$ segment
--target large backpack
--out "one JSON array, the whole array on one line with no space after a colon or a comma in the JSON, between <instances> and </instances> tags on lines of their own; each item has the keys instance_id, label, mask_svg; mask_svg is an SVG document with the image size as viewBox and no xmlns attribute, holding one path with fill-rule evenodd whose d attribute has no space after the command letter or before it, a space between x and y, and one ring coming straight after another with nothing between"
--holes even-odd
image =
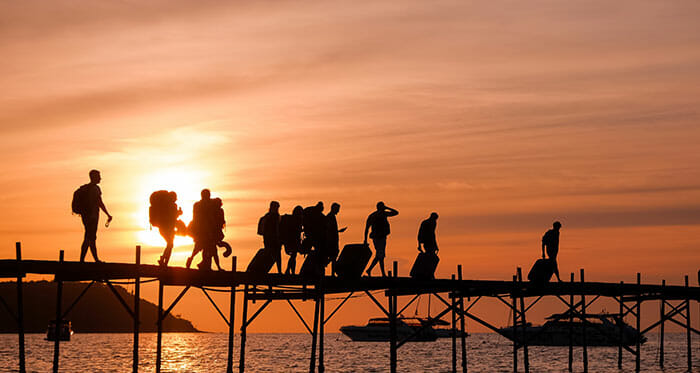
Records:
<instances>
[{"instance_id":1,"label":"large backpack","mask_svg":"<svg viewBox=\"0 0 700 373\"><path fill-rule=\"evenodd\" d=\"M84 184L74 191L71 207L74 214L82 215L87 212L89 201L89 184Z\"/></svg>"},{"instance_id":2,"label":"large backpack","mask_svg":"<svg viewBox=\"0 0 700 373\"><path fill-rule=\"evenodd\" d=\"M153 192L150 197L149 218L150 224L155 227L161 227L166 224L170 223L174 224L177 216L172 213L178 211L171 193L165 190L158 190L160 191Z\"/></svg>"}]
</instances>

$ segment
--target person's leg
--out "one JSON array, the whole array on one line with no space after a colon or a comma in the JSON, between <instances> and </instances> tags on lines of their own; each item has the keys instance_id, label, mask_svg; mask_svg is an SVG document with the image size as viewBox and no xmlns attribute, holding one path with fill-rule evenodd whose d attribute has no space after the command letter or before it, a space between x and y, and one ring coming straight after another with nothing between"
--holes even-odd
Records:
<instances>
[{"instance_id":1,"label":"person's leg","mask_svg":"<svg viewBox=\"0 0 700 373\"><path fill-rule=\"evenodd\" d=\"M288 262L287 269L285 272L287 274L295 274L296 260L297 253L293 251L290 255Z\"/></svg>"},{"instance_id":2,"label":"person's leg","mask_svg":"<svg viewBox=\"0 0 700 373\"><path fill-rule=\"evenodd\" d=\"M86 233L88 242L88 246L93 257L96 262L100 262L97 254L96 241L96 236L98 223L98 219L89 219L87 226L87 231Z\"/></svg>"},{"instance_id":3,"label":"person's leg","mask_svg":"<svg viewBox=\"0 0 700 373\"><path fill-rule=\"evenodd\" d=\"M386 277L384 261L385 255L386 242L386 238L376 238L378 239L373 239L377 256L376 257L379 263L381 272L383 277Z\"/></svg>"},{"instance_id":4,"label":"person's leg","mask_svg":"<svg viewBox=\"0 0 700 373\"><path fill-rule=\"evenodd\" d=\"M221 271L223 270L221 266L220 265L217 247L215 244L212 251L212 257L219 271Z\"/></svg>"},{"instance_id":5,"label":"person's leg","mask_svg":"<svg viewBox=\"0 0 700 373\"><path fill-rule=\"evenodd\" d=\"M194 258L201 250L201 245L197 242L196 241L191 255L191 256L187 258L186 264L186 268L188 268L189 269Z\"/></svg>"},{"instance_id":6,"label":"person's leg","mask_svg":"<svg viewBox=\"0 0 700 373\"><path fill-rule=\"evenodd\" d=\"M164 252L159 260L159 264L162 265L167 266L174 246L174 239L175 231L173 226L168 228L159 228L159 232L166 242L166 246Z\"/></svg>"},{"instance_id":7,"label":"person's leg","mask_svg":"<svg viewBox=\"0 0 700 373\"><path fill-rule=\"evenodd\" d=\"M557 261L558 249L553 249L547 248L547 254L552 263L553 271L559 281L561 281Z\"/></svg>"},{"instance_id":8,"label":"person's leg","mask_svg":"<svg viewBox=\"0 0 700 373\"><path fill-rule=\"evenodd\" d=\"M87 252L89 244L88 227L87 221L83 218L82 220L84 227L84 237L83 241L81 245L80 260L80 262L84 262Z\"/></svg>"}]
</instances>

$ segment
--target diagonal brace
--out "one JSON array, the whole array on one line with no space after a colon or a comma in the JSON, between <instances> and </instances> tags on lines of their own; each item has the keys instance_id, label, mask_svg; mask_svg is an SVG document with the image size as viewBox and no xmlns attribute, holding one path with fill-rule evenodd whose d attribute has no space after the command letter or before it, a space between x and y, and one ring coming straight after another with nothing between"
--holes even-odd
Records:
<instances>
[{"instance_id":1,"label":"diagonal brace","mask_svg":"<svg viewBox=\"0 0 700 373\"><path fill-rule=\"evenodd\" d=\"M108 287L116 297L121 304L127 312L133 318L131 319L135 318L135 317L134 313L129 306L122 297L108 280L105 280L105 284L106 283Z\"/></svg>"},{"instance_id":2,"label":"diagonal brace","mask_svg":"<svg viewBox=\"0 0 700 373\"><path fill-rule=\"evenodd\" d=\"M304 319L297 309L289 299L286 299L287 302L293 310L299 319L303 324L308 332L308 333L313 335L313 333L311 329L305 321Z\"/></svg>"},{"instance_id":3,"label":"diagonal brace","mask_svg":"<svg viewBox=\"0 0 700 373\"><path fill-rule=\"evenodd\" d=\"M230 326L230 322L222 312L214 301L203 287L199 287L203 292L207 298L228 326Z\"/></svg>"},{"instance_id":4,"label":"diagonal brace","mask_svg":"<svg viewBox=\"0 0 700 373\"><path fill-rule=\"evenodd\" d=\"M65 319L71 310L76 306L78 302L95 282L95 280L92 280L89 285L85 287L82 291L74 301L66 310L60 318Z\"/></svg>"},{"instance_id":5,"label":"diagonal brace","mask_svg":"<svg viewBox=\"0 0 700 373\"><path fill-rule=\"evenodd\" d=\"M165 319L175 306L181 299L183 297L190 287L189 285L183 289L173 302L168 308L168 309L164 311L161 317L161 321Z\"/></svg>"}]
</instances>

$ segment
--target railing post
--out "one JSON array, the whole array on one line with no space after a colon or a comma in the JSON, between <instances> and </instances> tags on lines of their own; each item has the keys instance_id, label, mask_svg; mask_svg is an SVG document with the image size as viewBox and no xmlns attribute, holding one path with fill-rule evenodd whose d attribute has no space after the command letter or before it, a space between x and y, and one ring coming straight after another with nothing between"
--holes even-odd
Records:
<instances>
[{"instance_id":1,"label":"railing post","mask_svg":"<svg viewBox=\"0 0 700 373\"><path fill-rule=\"evenodd\" d=\"M641 354L640 337L639 339L641 328L641 274L637 272L637 286L636 317L636 328L638 336L636 342L635 371L638 372L641 370Z\"/></svg>"},{"instance_id":2,"label":"railing post","mask_svg":"<svg viewBox=\"0 0 700 373\"><path fill-rule=\"evenodd\" d=\"M239 365L239 372L244 373L245 369L245 349L247 333L247 325L248 321L247 317L248 301L248 284L244 285L243 302L242 314L241 329L240 340L241 338Z\"/></svg>"},{"instance_id":3,"label":"railing post","mask_svg":"<svg viewBox=\"0 0 700 373\"><path fill-rule=\"evenodd\" d=\"M582 344L583 366L583 371L588 373L588 353L587 349L586 326L587 321L586 317L585 284L584 268L580 268L580 278L582 287L581 291L581 297L582 309L581 313L582 329Z\"/></svg>"},{"instance_id":4,"label":"railing post","mask_svg":"<svg viewBox=\"0 0 700 373\"><path fill-rule=\"evenodd\" d=\"M26 373L25 356L25 341L23 307L24 309L23 294L23 287L22 280L23 276L22 267L21 242L16 242L17 277L17 312L18 334L19 360L19 373Z\"/></svg>"},{"instance_id":5,"label":"railing post","mask_svg":"<svg viewBox=\"0 0 700 373\"><path fill-rule=\"evenodd\" d=\"M58 373L59 368L59 364L61 327L62 322L61 321L62 312L61 309L62 303L62 299L63 283L60 275L56 273L57 289L56 305L55 314L55 324L54 335L55 339L54 344L53 371L54 373ZM59 263L63 265L64 259L64 251L60 249L59 259Z\"/></svg>"},{"instance_id":6,"label":"railing post","mask_svg":"<svg viewBox=\"0 0 700 373\"><path fill-rule=\"evenodd\" d=\"M235 308L235 290L236 288L235 283L230 287L230 297L229 320L228 350L227 359L227 373L233 373L233 359L234 337L234 330ZM237 270L237 260L236 256L232 256L232 276L236 276Z\"/></svg>"},{"instance_id":7,"label":"railing post","mask_svg":"<svg viewBox=\"0 0 700 373\"><path fill-rule=\"evenodd\" d=\"M164 290L162 281L159 278L158 283L158 303L157 326L157 335L156 358L156 373L160 373L162 357L162 335L163 313L163 292Z\"/></svg>"},{"instance_id":8,"label":"railing post","mask_svg":"<svg viewBox=\"0 0 700 373\"><path fill-rule=\"evenodd\" d=\"M665 297L664 299L666 281L662 279L662 287L660 303L660 333L659 356L659 366L663 371L664 365L664 350L665 328Z\"/></svg>"},{"instance_id":9,"label":"railing post","mask_svg":"<svg viewBox=\"0 0 700 373\"><path fill-rule=\"evenodd\" d=\"M134 373L138 372L139 358L139 340L140 318L140 275L141 253L141 246L136 246L135 257L136 270L134 294L134 316L133 320L134 324L133 347L133 363L132 370Z\"/></svg>"},{"instance_id":10,"label":"railing post","mask_svg":"<svg viewBox=\"0 0 700 373\"><path fill-rule=\"evenodd\" d=\"M569 339L568 362L568 371L571 372L573 371L573 333L574 311L575 311L574 306L574 292L573 287L574 289L573 283L574 285L575 276L572 271L570 274L571 294L570 292L569 303L570 303L569 308Z\"/></svg>"},{"instance_id":11,"label":"railing post","mask_svg":"<svg viewBox=\"0 0 700 373\"><path fill-rule=\"evenodd\" d=\"M465 320L464 311L465 313L464 301L464 297L460 291L459 307L460 311L460 329L461 333L460 336L462 359L462 372L465 373L467 372L467 360L466 343ZM463 279L462 274L462 266L458 264L458 279L461 285Z\"/></svg>"},{"instance_id":12,"label":"railing post","mask_svg":"<svg viewBox=\"0 0 700 373\"><path fill-rule=\"evenodd\" d=\"M523 346L523 354L524 368L526 373L529 373L529 357L527 341L527 336L525 332L527 327L526 316L526 311L524 303L524 295L522 292L523 288L522 273L522 269L519 267L517 267L517 271L518 283L521 292L519 299L521 312L521 316L522 328L524 332L523 335L522 348Z\"/></svg>"}]
</instances>

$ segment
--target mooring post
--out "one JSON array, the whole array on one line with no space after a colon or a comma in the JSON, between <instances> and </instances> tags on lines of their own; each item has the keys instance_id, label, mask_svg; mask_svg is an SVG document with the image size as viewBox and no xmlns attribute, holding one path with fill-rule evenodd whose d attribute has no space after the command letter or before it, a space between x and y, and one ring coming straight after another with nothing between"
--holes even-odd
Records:
<instances>
[{"instance_id":1,"label":"mooring post","mask_svg":"<svg viewBox=\"0 0 700 373\"><path fill-rule=\"evenodd\" d=\"M460 329L461 333L460 336L462 359L462 369L463 373L467 373L467 362L466 343L465 322L465 318L464 314L465 310L464 303L464 297L460 291L459 307L460 311ZM462 274L462 268L461 263L458 267L458 279L460 284L463 279Z\"/></svg>"},{"instance_id":2,"label":"mooring post","mask_svg":"<svg viewBox=\"0 0 700 373\"><path fill-rule=\"evenodd\" d=\"M25 337L24 333L23 300L23 286L22 281L23 275L21 262L22 264L21 243L16 241L17 277L17 312L18 334L19 360L19 373L26 373L25 356Z\"/></svg>"},{"instance_id":3,"label":"mooring post","mask_svg":"<svg viewBox=\"0 0 700 373\"><path fill-rule=\"evenodd\" d=\"M397 371L397 311L397 296L393 295L389 295L390 329L390 369L391 373L396 373ZM394 260L393 265L392 277L397 278L398 276L398 262Z\"/></svg>"},{"instance_id":4,"label":"mooring post","mask_svg":"<svg viewBox=\"0 0 700 373\"><path fill-rule=\"evenodd\" d=\"M248 283L244 287L242 313L241 329L240 338L241 340L240 345L239 372L242 373L245 371L245 356L246 334L248 319L247 320L248 302Z\"/></svg>"},{"instance_id":5,"label":"mooring post","mask_svg":"<svg viewBox=\"0 0 700 373\"><path fill-rule=\"evenodd\" d=\"M666 281L662 279L662 287L660 303L660 331L659 354L659 365L660 369L664 369L664 350L665 328L665 297L664 299Z\"/></svg>"},{"instance_id":6,"label":"mooring post","mask_svg":"<svg viewBox=\"0 0 700 373\"><path fill-rule=\"evenodd\" d=\"M457 330L456 325L456 292L453 291L452 294L451 307L452 305L452 333L451 337L452 347L452 372L456 373L457 367L456 337ZM454 274L451 277L452 282L454 283L456 278Z\"/></svg>"},{"instance_id":7,"label":"mooring post","mask_svg":"<svg viewBox=\"0 0 700 373\"><path fill-rule=\"evenodd\" d=\"M526 317L526 311L524 301L524 295L522 291L523 287L522 275L522 271L521 267L517 267L518 284L521 290L519 299L520 305L521 320L522 326L524 332L527 326ZM529 373L529 357L527 341L527 337L526 333L523 333L523 339L522 343L523 351L523 360L525 372Z\"/></svg>"},{"instance_id":8,"label":"mooring post","mask_svg":"<svg viewBox=\"0 0 700 373\"><path fill-rule=\"evenodd\" d=\"M141 246L136 245L135 254L136 273L135 277L134 300L134 309L133 307L134 315L133 320L134 324L133 347L133 363L132 370L134 373L138 372L139 356L139 340L140 318L140 275L141 253Z\"/></svg>"},{"instance_id":9,"label":"mooring post","mask_svg":"<svg viewBox=\"0 0 700 373\"><path fill-rule=\"evenodd\" d=\"M569 339L568 362L568 371L571 372L573 371L573 333L574 311L575 313L574 304L574 294L573 285L575 280L575 276L573 272L571 272L570 277L571 291L569 299Z\"/></svg>"},{"instance_id":10,"label":"mooring post","mask_svg":"<svg viewBox=\"0 0 700 373\"><path fill-rule=\"evenodd\" d=\"M316 288L316 294L314 298L315 299L314 316L314 320L312 332L312 339L310 361L310 368L309 373L315 373L316 358L317 336L318 336L319 318L320 304L319 299L318 288Z\"/></svg>"},{"instance_id":11,"label":"mooring post","mask_svg":"<svg viewBox=\"0 0 700 373\"><path fill-rule=\"evenodd\" d=\"M234 337L235 301L235 290L236 288L235 283L230 286L230 297L229 320L228 350L227 361L227 373L233 373L233 359ZM236 276L237 268L237 260L236 256L232 256L232 276Z\"/></svg>"},{"instance_id":12,"label":"mooring post","mask_svg":"<svg viewBox=\"0 0 700 373\"><path fill-rule=\"evenodd\" d=\"M687 297L686 300L686 330L687 352L687 364L688 372L692 372L692 351L691 346L692 348L691 333L691 321L690 304L691 302L689 294L689 278L686 274L685 279L685 285Z\"/></svg>"},{"instance_id":13,"label":"mooring post","mask_svg":"<svg viewBox=\"0 0 700 373\"><path fill-rule=\"evenodd\" d=\"M57 287L57 292L55 314L55 322L54 335L55 339L54 344L53 371L54 373L58 373L59 367L59 363L61 327L61 319L62 313L61 309L62 303L62 291L63 285L62 280L60 275L56 275ZM59 263L63 265L64 259L64 250L60 250L59 257Z\"/></svg>"},{"instance_id":14,"label":"mooring post","mask_svg":"<svg viewBox=\"0 0 700 373\"><path fill-rule=\"evenodd\" d=\"M618 369L622 369L622 355L623 349L624 327L624 305L623 301L624 289L623 291L624 286L624 282L622 280L620 283L619 306L620 321L619 330L618 358Z\"/></svg>"},{"instance_id":15,"label":"mooring post","mask_svg":"<svg viewBox=\"0 0 700 373\"><path fill-rule=\"evenodd\" d=\"M637 272L637 286L636 317L636 329L637 333L635 355L635 371L639 372L641 368L641 353L640 342L641 320L641 274Z\"/></svg>"},{"instance_id":16,"label":"mooring post","mask_svg":"<svg viewBox=\"0 0 700 373\"><path fill-rule=\"evenodd\" d=\"M157 335L156 358L156 373L160 372L162 356L162 336L163 310L163 293L164 289L162 281L159 278L158 282L159 286L158 291L158 304L157 327Z\"/></svg>"},{"instance_id":17,"label":"mooring post","mask_svg":"<svg viewBox=\"0 0 700 373\"><path fill-rule=\"evenodd\" d=\"M582 287L581 292L581 304L582 309L581 313L582 329L582 346L583 368L584 372L588 372L588 353L587 349L586 326L587 321L586 317L585 284L584 268L580 268L580 278Z\"/></svg>"},{"instance_id":18,"label":"mooring post","mask_svg":"<svg viewBox=\"0 0 700 373\"><path fill-rule=\"evenodd\" d=\"M512 301L513 330L513 372L517 373L518 361L518 335L517 324L518 316L517 311L516 296L515 294L517 282L517 277L515 274L513 277L513 287L511 295Z\"/></svg>"}]
</instances>

